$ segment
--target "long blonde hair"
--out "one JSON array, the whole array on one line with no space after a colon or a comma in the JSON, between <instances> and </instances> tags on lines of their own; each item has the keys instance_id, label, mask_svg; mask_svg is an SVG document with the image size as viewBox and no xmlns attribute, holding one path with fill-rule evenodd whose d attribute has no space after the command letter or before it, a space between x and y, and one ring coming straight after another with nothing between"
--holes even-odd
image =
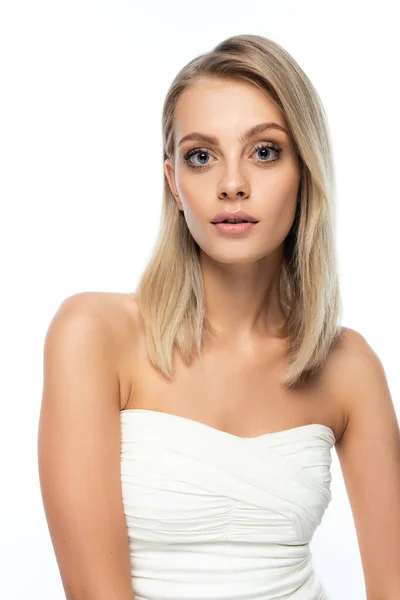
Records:
<instances>
[{"instance_id":1,"label":"long blonde hair","mask_svg":"<svg viewBox=\"0 0 400 600\"><path fill-rule=\"evenodd\" d=\"M163 107L162 126L164 157L174 163L174 110L181 93L201 78L215 77L249 82L263 90L284 114L301 161L301 176L297 209L292 227L284 242L284 255L280 279L280 293L286 316L286 322L280 333L288 341L289 364L281 379L283 385L291 388L318 371L325 361L330 349L344 332L338 322L341 310L334 232L334 203L335 189L331 144L325 112L318 94L309 79L287 51L271 40L257 35L235 35L221 42L212 50L195 58L179 71L168 90ZM159 234L150 259L140 279L135 295L145 329L148 356L152 364L169 380L173 375L173 356L176 348L186 364L191 365L195 350L200 358L205 332L212 332L205 310L202 275L199 260L199 249L188 228L183 213L179 210L164 173L163 202Z\"/></svg>"}]
</instances>

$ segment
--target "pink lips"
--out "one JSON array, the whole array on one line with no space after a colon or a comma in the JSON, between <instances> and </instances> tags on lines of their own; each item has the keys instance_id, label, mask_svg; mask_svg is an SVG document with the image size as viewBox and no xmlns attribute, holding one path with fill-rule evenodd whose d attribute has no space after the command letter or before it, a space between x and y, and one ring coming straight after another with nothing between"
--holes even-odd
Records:
<instances>
[{"instance_id":1,"label":"pink lips","mask_svg":"<svg viewBox=\"0 0 400 600\"><path fill-rule=\"evenodd\" d=\"M256 224L255 222L245 222L233 224L234 223L228 223L218 222L213 224L214 226L219 232L231 235L236 235L250 232L254 228Z\"/></svg>"},{"instance_id":2,"label":"pink lips","mask_svg":"<svg viewBox=\"0 0 400 600\"><path fill-rule=\"evenodd\" d=\"M239 219L253 223L259 222L256 218L242 210L236 211L230 211L226 210L221 212L216 215L212 221L213 224L221 222L225 220L235 219Z\"/></svg>"}]
</instances>

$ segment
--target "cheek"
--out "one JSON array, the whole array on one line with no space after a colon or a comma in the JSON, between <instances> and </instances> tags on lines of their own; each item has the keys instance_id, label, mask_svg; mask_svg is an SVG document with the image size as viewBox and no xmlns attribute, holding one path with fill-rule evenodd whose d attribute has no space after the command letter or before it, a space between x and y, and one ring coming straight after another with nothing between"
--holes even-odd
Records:
<instances>
[{"instance_id":1,"label":"cheek","mask_svg":"<svg viewBox=\"0 0 400 600\"><path fill-rule=\"evenodd\" d=\"M182 205L184 206L185 218L187 226L192 236L199 246L203 248L208 246L210 233L209 228L213 227L208 221L212 219L205 212L203 208L195 203L186 202Z\"/></svg>"},{"instance_id":2,"label":"cheek","mask_svg":"<svg viewBox=\"0 0 400 600\"><path fill-rule=\"evenodd\" d=\"M207 186L204 180L193 181L193 177L180 177L178 192L181 200L187 225L192 234L197 232L197 236L208 222L212 220L215 210L215 203L213 206L212 201L215 195L215 187L212 193L212 186Z\"/></svg>"},{"instance_id":3,"label":"cheek","mask_svg":"<svg viewBox=\"0 0 400 600\"><path fill-rule=\"evenodd\" d=\"M294 204L294 210L296 207L297 198L300 182L300 174L298 169L295 165L291 165L281 172L276 171L272 174L265 187L264 198L267 197L267 206L269 206L273 212L281 213L282 217L289 212L290 215Z\"/></svg>"},{"instance_id":4,"label":"cheek","mask_svg":"<svg viewBox=\"0 0 400 600\"><path fill-rule=\"evenodd\" d=\"M262 213L264 218L265 227L264 231L268 234L269 239L274 242L274 246L279 245L286 237L292 227L296 212L297 206L298 184L292 185L282 185L282 181L279 187L275 188L273 193L270 196L269 201L266 205L265 209Z\"/></svg>"},{"instance_id":5,"label":"cheek","mask_svg":"<svg viewBox=\"0 0 400 600\"><path fill-rule=\"evenodd\" d=\"M296 196L287 198L287 202L281 205L274 215L275 229L277 238L279 243L283 242L290 230L293 224L296 213L297 205L296 198L297 200Z\"/></svg>"}]
</instances>

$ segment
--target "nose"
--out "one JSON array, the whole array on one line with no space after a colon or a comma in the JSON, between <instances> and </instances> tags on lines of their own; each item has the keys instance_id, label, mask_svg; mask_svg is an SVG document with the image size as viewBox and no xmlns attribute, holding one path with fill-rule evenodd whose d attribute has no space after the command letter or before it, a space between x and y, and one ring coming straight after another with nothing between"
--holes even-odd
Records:
<instances>
[{"instance_id":1,"label":"nose","mask_svg":"<svg viewBox=\"0 0 400 600\"><path fill-rule=\"evenodd\" d=\"M229 175L228 172L225 177L220 180L218 187L218 197L221 199L230 199L245 198L249 196L250 190L250 186L248 181L242 176L237 169L235 172Z\"/></svg>"},{"instance_id":2,"label":"nose","mask_svg":"<svg viewBox=\"0 0 400 600\"><path fill-rule=\"evenodd\" d=\"M243 199L248 197L250 193L250 185L248 179L243 171L235 160L234 165L231 161L230 165L226 164L218 184L218 198L224 200L229 199L233 200L239 198Z\"/></svg>"}]
</instances>

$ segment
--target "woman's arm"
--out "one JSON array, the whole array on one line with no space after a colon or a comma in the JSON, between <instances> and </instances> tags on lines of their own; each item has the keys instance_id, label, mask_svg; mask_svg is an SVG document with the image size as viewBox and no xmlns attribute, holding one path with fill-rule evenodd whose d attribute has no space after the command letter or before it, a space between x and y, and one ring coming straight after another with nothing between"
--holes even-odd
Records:
<instances>
[{"instance_id":1,"label":"woman's arm","mask_svg":"<svg viewBox=\"0 0 400 600\"><path fill-rule=\"evenodd\" d=\"M61 304L48 329L44 346L44 384L38 436L38 454L41 491L48 525L67 600L133 600L128 540L122 500L120 476L120 404L116 342L110 325L108 301L93 291L69 297Z\"/></svg>"},{"instance_id":2,"label":"woman's arm","mask_svg":"<svg viewBox=\"0 0 400 600\"><path fill-rule=\"evenodd\" d=\"M348 408L348 422L346 430L336 448L352 510L360 549L368 600L400 600L400 436L399 425L381 361L362 335L349 329L349 337L336 373L338 389Z\"/></svg>"}]
</instances>

